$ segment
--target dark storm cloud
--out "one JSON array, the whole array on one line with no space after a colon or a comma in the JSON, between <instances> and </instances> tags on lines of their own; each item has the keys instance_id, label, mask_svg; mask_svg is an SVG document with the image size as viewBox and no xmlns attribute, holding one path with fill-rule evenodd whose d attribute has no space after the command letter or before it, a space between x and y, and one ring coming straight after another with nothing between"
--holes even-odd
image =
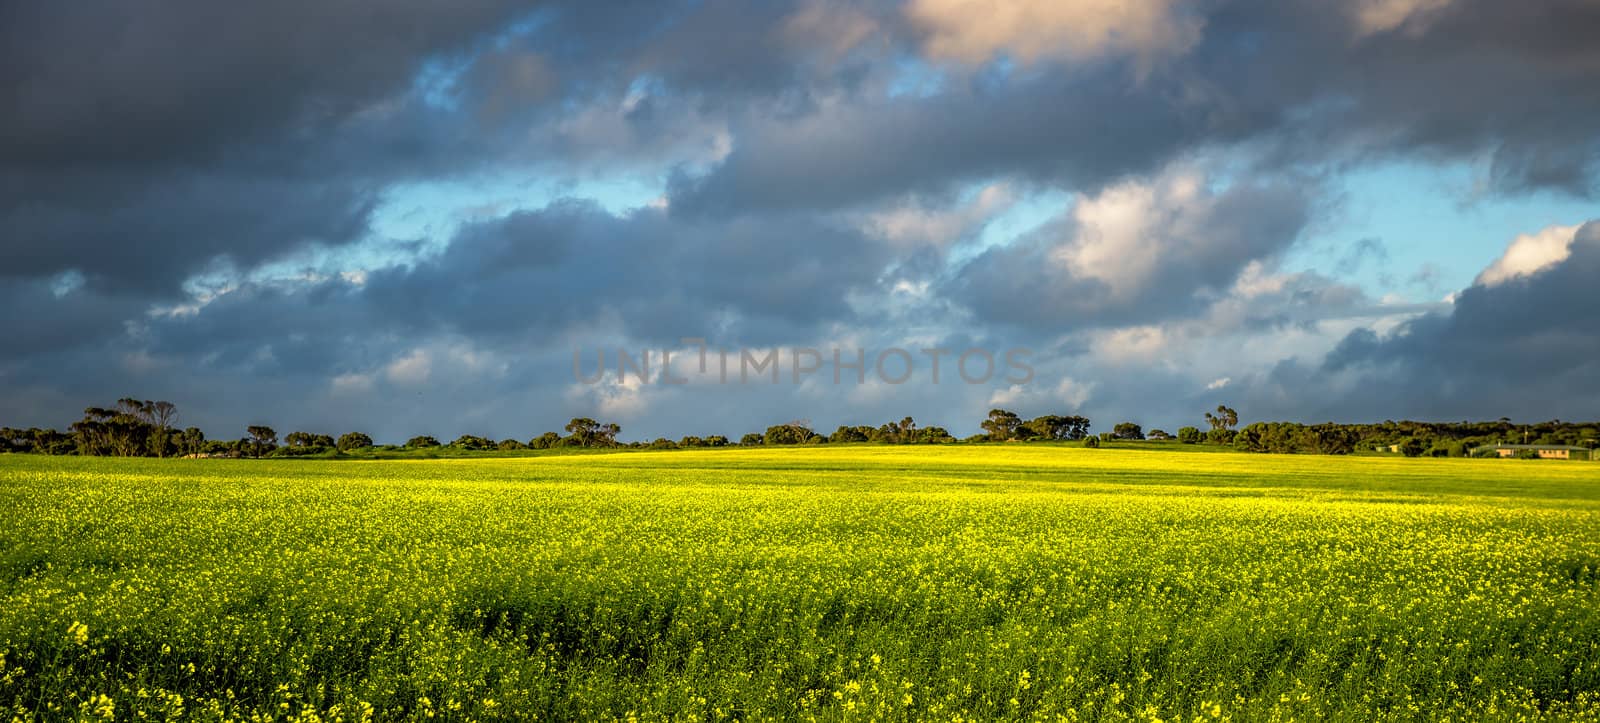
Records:
<instances>
[{"instance_id":1,"label":"dark storm cloud","mask_svg":"<svg viewBox=\"0 0 1600 723\"><path fill-rule=\"evenodd\" d=\"M907 190L938 188L1000 174L1046 179L1071 188L1090 188L1127 175L1149 172L1174 156L1198 147L1246 144L1272 165L1342 165L1364 157L1407 156L1466 159L1488 154L1495 188L1506 192L1545 188L1581 195L1594 193L1600 134L1592 120L1600 110L1600 6L1579 0L1529 4L1457 0L1429 24L1362 34L1351 19L1352 3L1215 2L1197 46L1138 78L1132 65L1113 59L1032 66L1003 75L952 76L943 92L931 97L880 98L793 117L749 119L738 127L739 144L728 160L705 177L681 178L674 187L678 209L829 208L862 203Z\"/></svg>"},{"instance_id":2,"label":"dark storm cloud","mask_svg":"<svg viewBox=\"0 0 1600 723\"><path fill-rule=\"evenodd\" d=\"M379 107L407 89L420 64L429 56L460 48L516 16L511 4L475 1L447 5L296 2L230 7L202 2L148 4L6 3L0 10L0 92L8 111L0 116L0 235L9 261L0 275L34 278L78 268L91 288L172 297L183 280L219 258L247 267L309 244L343 244L363 237L376 196L391 179L422 171L417 146L441 143L409 107Z\"/></svg>"},{"instance_id":3,"label":"dark storm cloud","mask_svg":"<svg viewBox=\"0 0 1600 723\"><path fill-rule=\"evenodd\" d=\"M191 383L195 396L287 413L305 401L307 419L350 420L321 392L337 374L361 380L418 347L455 344L511 354L579 330L604 328L637 345L713 334L745 343L795 343L839 330L882 341L914 326L942 338L1043 340L1130 324L1197 323L1268 335L1321 323L1309 307L1360 307L1350 290L1304 277L1254 302L1219 299L1251 269L1265 273L1314 218L1323 180L1365 162L1487 160L1489 192L1594 195L1600 152L1600 6L1584 0L1451 0L1390 27L1362 28L1348 3L1203 0L1183 9L1201 21L1194 43L1147 53L1104 52L976 64L926 60L928 34L893 3L778 2L286 2L233 7L206 3L0 3L0 260L0 302L21 311L0 322L0 378L8 388L0 412L19 413L26 399L75 399L132 383L159 395ZM1260 376L1265 408L1291 409L1317 374L1348 376L1384 368L1340 410L1352 413L1454 393L1464 407L1510 363L1536 376L1511 386L1535 409L1593 370L1594 321L1552 305L1594 306L1573 273L1595 255L1587 246L1535 280L1467 290L1451 313L1422 316L1398 336L1352 334L1324 368L1291 360ZM1204 203L1164 221L1073 268L1058 259L1093 241L1068 219L951 269L948 247L891 243L861 232L851 221L914 199L957 199L976 182L1000 181L1096 198L1124 183L1145 184L1194 159L1222 160ZM384 199L407 183L489 175L573 183L600 169L652 185L667 177L668 207L609 213L588 202L563 202L464 225L436 256L367 258L349 279L323 268L308 279L263 281L249 272L309 249L369 242ZM513 369L510 377L454 380L449 392L485 410L508 384L547 385L517 400L561 404L551 381ZM1145 400L1108 370L1100 387L1119 412ZM183 284L203 272L224 277L216 298L188 299ZM1331 254L1348 274L1383 251L1358 243L1356 256ZM1161 395L1181 397L1182 374L1162 376ZM907 73L921 91L895 95ZM1129 258L1154 258L1125 278Z\"/></svg>"},{"instance_id":4,"label":"dark storm cloud","mask_svg":"<svg viewBox=\"0 0 1600 723\"><path fill-rule=\"evenodd\" d=\"M374 270L358 281L342 278L245 284L226 290L192 312L159 315L140 324L151 353L191 359L256 375L289 370L333 374L368 368L388 360L405 342L452 335L474 340L486 348L511 348L613 325L640 345L676 345L682 337L712 337L723 343L769 344L812 338L821 325L854 318L849 296L871 287L890 256L852 230L803 216L776 223L739 220L714 223L676 220L657 209L642 209L616 216L584 201L562 201L545 208L466 225L441 252L410 264Z\"/></svg>"},{"instance_id":5,"label":"dark storm cloud","mask_svg":"<svg viewBox=\"0 0 1600 723\"><path fill-rule=\"evenodd\" d=\"M580 327L616 318L632 337L653 342L674 342L682 336L706 336L719 318L735 317L739 336L764 342L813 328L821 322L850 318L849 293L871 286L889 259L887 252L852 229L811 216L709 221L684 220L652 207L614 215L586 202L569 201L465 227L438 257L410 268L379 271L370 276L363 294L395 318L430 328L491 336Z\"/></svg>"},{"instance_id":6,"label":"dark storm cloud","mask_svg":"<svg viewBox=\"0 0 1600 723\"><path fill-rule=\"evenodd\" d=\"M1110 191L1110 197L1091 201L1119 205L1108 215L1154 219L1125 238L1097 227L1097 211L1089 210L1050 225L1015 243L990 249L962 268L943 291L987 321L1056 332L1079 327L1105 327L1193 317L1207 310L1206 297L1226 292L1250 263L1275 257L1295 241L1311 215L1311 201L1300 189L1282 184L1251 184L1232 188L1218 195L1173 200L1162 191L1141 186ZM1133 268L1142 262L1148 267L1141 272Z\"/></svg>"},{"instance_id":7,"label":"dark storm cloud","mask_svg":"<svg viewBox=\"0 0 1600 723\"><path fill-rule=\"evenodd\" d=\"M467 0L443 4L413 0L380 4L305 0L236 6L187 0L181 2L96 4L9 2L0 7L0 80L9 111L0 118L0 160L29 167L198 164L221 161L236 144L252 141L279 142L285 135L316 134L406 87L422 61L432 54L456 50L517 16L519 3L490 0Z\"/></svg>"},{"instance_id":8,"label":"dark storm cloud","mask_svg":"<svg viewBox=\"0 0 1600 723\"><path fill-rule=\"evenodd\" d=\"M1113 72L1082 77L1069 73L989 87L960 87L932 97L876 99L788 119L757 119L737 127L739 143L733 153L705 178L679 177L672 191L675 209L690 212L725 213L748 209L815 209L866 205L900 193L945 191L955 183L999 175L1012 175L1074 187L1095 187L1113 178L1152 170L1186 143L1201 139L1206 119L1175 112L1158 90L1129 90L1127 78Z\"/></svg>"},{"instance_id":9,"label":"dark storm cloud","mask_svg":"<svg viewBox=\"0 0 1600 723\"><path fill-rule=\"evenodd\" d=\"M1425 314L1382 336L1369 329L1354 330L1324 360L1320 369L1291 365L1277 372L1278 376L1302 375L1355 380L1347 399L1331 406L1349 415L1380 408L1424 418L1453 419L1490 413L1521 418L1589 417L1600 399L1600 315L1594 313L1600 302L1594 281L1600 277L1600 223L1592 221L1578 230L1568 258L1546 269L1490 285L1476 284L1460 293L1450 311Z\"/></svg>"}]
</instances>

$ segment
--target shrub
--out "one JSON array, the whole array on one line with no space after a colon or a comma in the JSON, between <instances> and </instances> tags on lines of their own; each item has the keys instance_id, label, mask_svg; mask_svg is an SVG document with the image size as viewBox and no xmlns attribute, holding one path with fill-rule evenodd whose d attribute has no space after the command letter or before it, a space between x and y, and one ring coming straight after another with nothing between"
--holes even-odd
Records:
<instances>
[{"instance_id":1,"label":"shrub","mask_svg":"<svg viewBox=\"0 0 1600 723\"><path fill-rule=\"evenodd\" d=\"M1179 429L1177 435L1178 441L1185 444L1197 444L1202 441L1202 434L1198 428L1191 426L1186 426Z\"/></svg>"}]
</instances>

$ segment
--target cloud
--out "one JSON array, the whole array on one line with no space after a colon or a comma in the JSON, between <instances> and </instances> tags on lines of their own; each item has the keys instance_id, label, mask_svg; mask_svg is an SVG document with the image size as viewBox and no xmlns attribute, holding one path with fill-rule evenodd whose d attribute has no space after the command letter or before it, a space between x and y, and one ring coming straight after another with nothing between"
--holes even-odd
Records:
<instances>
[{"instance_id":1,"label":"cloud","mask_svg":"<svg viewBox=\"0 0 1600 723\"><path fill-rule=\"evenodd\" d=\"M1475 283L1484 287L1496 286L1512 279L1531 275L1556 265L1569 257L1580 227L1575 226L1553 226L1532 234L1525 234L1517 236L1502 255L1478 276Z\"/></svg>"},{"instance_id":2,"label":"cloud","mask_svg":"<svg viewBox=\"0 0 1600 723\"><path fill-rule=\"evenodd\" d=\"M1553 226L1544 201L1594 198L1600 166L1600 10L1590 0L1355 0L884 2L682 0L637 4L471 0L446 6L403 0L376 17L362 6L293 0L234 11L188 0L153 7L7 6L0 30L0 152L0 302L17 311L0 319L0 415L31 419L138 392L187 402L196 419L232 430L245 410L295 425L362 426L411 435L420 418L521 435L561 414L628 413L640 433L666 433L684 424L758 427L796 415L858 422L913 414L956 429L990 398L1131 418L1169 415L1231 398L1266 413L1389 414L1388 410L1578 409L1594 336L1582 271L1592 263L1592 227ZM1025 389L861 387L643 389L609 398L567 394L573 344L660 348L686 335L761 347L854 339L867 346L1026 346L1040 350L1040 382ZM1285 270L1279 257L1329 218L1344 173L1394 161L1421 166L1473 164L1483 181L1464 201L1515 202L1531 230L1446 305L1399 302L1408 269L1381 275L1372 295L1341 281L1431 239L1396 233L1316 251L1312 270Z\"/></svg>"},{"instance_id":3,"label":"cloud","mask_svg":"<svg viewBox=\"0 0 1600 723\"><path fill-rule=\"evenodd\" d=\"M976 0L910 0L905 11L912 25L924 33L923 48L930 57L980 64L1000 53L1026 64L1040 59L1083 60L1109 54L1130 54L1144 58L1180 54L1197 41L1203 25L1199 17L1185 12L1175 0L1014 0L999 3Z\"/></svg>"},{"instance_id":4,"label":"cloud","mask_svg":"<svg viewBox=\"0 0 1600 723\"><path fill-rule=\"evenodd\" d=\"M1370 34L1394 30L1410 23L1413 27L1427 16L1450 6L1452 0L1360 0L1353 5L1359 32L1363 34Z\"/></svg>"},{"instance_id":5,"label":"cloud","mask_svg":"<svg viewBox=\"0 0 1600 723\"><path fill-rule=\"evenodd\" d=\"M1548 263L1548 254L1532 256L1540 265L1524 264L1510 276L1489 272L1502 268L1512 249L1539 247L1537 239L1552 230L1516 238L1504 256L1468 288L1458 293L1449 309L1420 316L1383 335L1368 329L1353 330L1323 361L1320 371L1330 378L1349 379L1348 397L1334 408L1347 412L1358 407L1377 408L1380 400L1396 413L1444 420L1485 415L1484 409L1519 418L1577 417L1590 414L1600 395L1591 382L1600 374L1600 321L1592 312L1596 299L1593 282L1600 270L1600 222L1591 221L1575 229L1564 258Z\"/></svg>"},{"instance_id":6,"label":"cloud","mask_svg":"<svg viewBox=\"0 0 1600 723\"><path fill-rule=\"evenodd\" d=\"M1253 262L1277 255L1297 238L1311 214L1311 201L1300 189L1285 183L1241 183L1216 191L1196 169L1178 165L1150 178L1126 181L1078 200L1065 216L1027 238L985 252L961 270L945 291L971 307L981 318L1025 326L1063 328L1125 325L1153 319L1190 316L1202 309L1199 294L1229 288Z\"/></svg>"}]
</instances>

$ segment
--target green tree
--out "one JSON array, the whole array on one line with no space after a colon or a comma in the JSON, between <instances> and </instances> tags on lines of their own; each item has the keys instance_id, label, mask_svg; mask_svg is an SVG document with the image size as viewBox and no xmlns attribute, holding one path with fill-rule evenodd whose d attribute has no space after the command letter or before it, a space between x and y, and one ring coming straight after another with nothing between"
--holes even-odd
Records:
<instances>
[{"instance_id":1,"label":"green tree","mask_svg":"<svg viewBox=\"0 0 1600 723\"><path fill-rule=\"evenodd\" d=\"M1230 430L1238 425L1238 415L1236 411L1224 405L1219 404L1214 415L1209 412L1205 413L1205 418L1212 430Z\"/></svg>"},{"instance_id":2,"label":"green tree","mask_svg":"<svg viewBox=\"0 0 1600 723\"><path fill-rule=\"evenodd\" d=\"M1144 436L1141 425L1130 422L1123 422L1115 425L1113 429L1113 435L1116 439L1127 440L1143 440Z\"/></svg>"},{"instance_id":3,"label":"green tree","mask_svg":"<svg viewBox=\"0 0 1600 723\"><path fill-rule=\"evenodd\" d=\"M423 435L411 438L405 443L405 447L414 449L429 448L433 448L441 446L438 440L431 436Z\"/></svg>"},{"instance_id":4,"label":"green tree","mask_svg":"<svg viewBox=\"0 0 1600 723\"><path fill-rule=\"evenodd\" d=\"M621 430L619 425L608 423L601 423L589 418L574 418L564 427L577 446L588 447L611 447L616 446L616 438Z\"/></svg>"},{"instance_id":5,"label":"green tree","mask_svg":"<svg viewBox=\"0 0 1600 723\"><path fill-rule=\"evenodd\" d=\"M363 433L357 432L349 432L340 436L336 442L336 446L340 451L347 452L355 450L368 448L373 446L373 441L371 437Z\"/></svg>"},{"instance_id":6,"label":"green tree","mask_svg":"<svg viewBox=\"0 0 1600 723\"><path fill-rule=\"evenodd\" d=\"M992 409L985 420L980 423L980 427L986 432L991 441L1006 441L1016 438L1018 431L1022 425L1022 420L1017 414L1003 409Z\"/></svg>"},{"instance_id":7,"label":"green tree","mask_svg":"<svg viewBox=\"0 0 1600 723\"><path fill-rule=\"evenodd\" d=\"M196 427L187 427L182 433L181 438L181 443L183 452L186 456L193 455L198 455L203 453L206 440L203 431Z\"/></svg>"},{"instance_id":8,"label":"green tree","mask_svg":"<svg viewBox=\"0 0 1600 723\"><path fill-rule=\"evenodd\" d=\"M252 425L247 427L248 440L250 451L254 457L258 458L275 449L278 441L276 432L270 427L262 425Z\"/></svg>"},{"instance_id":9,"label":"green tree","mask_svg":"<svg viewBox=\"0 0 1600 723\"><path fill-rule=\"evenodd\" d=\"M797 420L786 423L769 427L763 436L763 444L770 445L792 445L805 443L814 434L805 420Z\"/></svg>"},{"instance_id":10,"label":"green tree","mask_svg":"<svg viewBox=\"0 0 1600 723\"><path fill-rule=\"evenodd\" d=\"M752 432L744 434L741 438L739 444L742 446L758 446L764 444L764 435Z\"/></svg>"},{"instance_id":11,"label":"green tree","mask_svg":"<svg viewBox=\"0 0 1600 723\"><path fill-rule=\"evenodd\" d=\"M1198 444L1202 439L1201 431L1197 428L1192 426L1183 426L1178 431L1177 438L1181 443L1188 444Z\"/></svg>"}]
</instances>

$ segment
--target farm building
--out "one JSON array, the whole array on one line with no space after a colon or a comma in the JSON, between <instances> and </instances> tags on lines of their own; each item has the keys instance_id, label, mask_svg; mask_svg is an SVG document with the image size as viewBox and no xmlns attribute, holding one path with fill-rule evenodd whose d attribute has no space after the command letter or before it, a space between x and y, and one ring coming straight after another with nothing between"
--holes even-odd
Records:
<instances>
[{"instance_id":1,"label":"farm building","mask_svg":"<svg viewBox=\"0 0 1600 723\"><path fill-rule=\"evenodd\" d=\"M1510 457L1526 450L1534 451L1540 458L1551 459L1594 459L1593 451L1583 447L1562 445L1539 445L1497 444L1491 448L1501 457Z\"/></svg>"}]
</instances>

